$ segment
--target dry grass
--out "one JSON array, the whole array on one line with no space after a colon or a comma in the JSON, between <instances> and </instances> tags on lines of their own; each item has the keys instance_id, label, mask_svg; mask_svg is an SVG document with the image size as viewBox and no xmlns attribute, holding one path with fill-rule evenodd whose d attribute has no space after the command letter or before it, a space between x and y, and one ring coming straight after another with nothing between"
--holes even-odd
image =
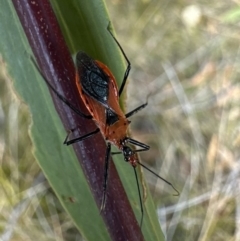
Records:
<instances>
[{"instance_id":1,"label":"dry grass","mask_svg":"<svg viewBox=\"0 0 240 241\"><path fill-rule=\"evenodd\" d=\"M133 66L127 90L128 94L127 109L131 109L144 102L149 94L149 106L132 119L133 137L151 145L151 151L141 154L142 160L174 184L181 193L179 197L173 197L171 188L146 173L147 178L157 204L159 219L167 240L190 240L197 241L217 240L240 240L239 161L240 132L239 125L239 101L240 97L239 74L239 1L196 1L189 9L189 1L149 1L106 0L118 37ZM78 233L46 183L31 153L31 144L28 134L30 119L27 114L27 107L20 103L10 92L9 80L2 62L0 78L0 159L1 163L0 210L0 237L4 240L81 240ZM184 19L184 13L191 17L191 10L194 14L190 20Z\"/></svg>"},{"instance_id":2,"label":"dry grass","mask_svg":"<svg viewBox=\"0 0 240 241\"><path fill-rule=\"evenodd\" d=\"M172 190L164 184L146 173L147 179L153 192L158 208L159 220L168 240L240 240L239 219L239 150L239 103L240 97L239 74L239 33L238 29L239 13L237 1L220 2L216 1L199 1L190 6L188 1L145 1L133 3L129 1L112 1L112 6L110 12L119 38L132 63L131 81L128 86L128 106L129 110L145 100L149 94L149 106L135 117L132 126L134 136L142 141L151 145L151 151L142 155L142 160L146 162L177 187L181 193L179 198L171 196Z\"/></svg>"}]
</instances>

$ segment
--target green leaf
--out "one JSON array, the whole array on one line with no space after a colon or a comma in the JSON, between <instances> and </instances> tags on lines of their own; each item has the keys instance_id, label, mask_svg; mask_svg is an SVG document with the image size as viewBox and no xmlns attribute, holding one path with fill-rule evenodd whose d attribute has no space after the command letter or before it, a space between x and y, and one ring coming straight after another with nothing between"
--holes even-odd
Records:
<instances>
[{"instance_id":1,"label":"green leaf","mask_svg":"<svg viewBox=\"0 0 240 241\"><path fill-rule=\"evenodd\" d=\"M32 117L31 135L34 145L34 149L35 155L42 169L61 202L86 240L111 240L99 212L89 188L72 148L66 147L62 143L66 133L53 105L48 89L40 76L30 63L28 54L31 50L11 2L7 1L2 1L0 15L1 15L0 30L1 39L0 44L0 51L4 60L7 64L9 73L13 80L14 86L17 92L27 104ZM111 37L106 29L109 20L105 6L102 1L75 1L71 0L67 1L52 1L53 7L58 19L67 43L73 55L79 50L83 50L93 57L108 65L116 77L120 84L125 70L123 62L118 62L120 54L119 49L114 41ZM139 200L135 177L132 168L129 164L123 162L123 160L120 156L115 162L130 201L139 221L141 216L139 204ZM156 215L156 211L148 190L147 192L147 198L144 204L144 219L142 229L146 240L164 240Z\"/></svg>"}]
</instances>

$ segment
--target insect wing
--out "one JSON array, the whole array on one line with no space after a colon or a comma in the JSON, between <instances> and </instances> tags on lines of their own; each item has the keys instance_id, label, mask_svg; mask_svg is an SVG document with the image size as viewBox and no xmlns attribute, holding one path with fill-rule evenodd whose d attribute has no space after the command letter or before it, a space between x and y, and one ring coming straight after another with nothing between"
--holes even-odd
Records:
<instances>
[{"instance_id":1,"label":"insect wing","mask_svg":"<svg viewBox=\"0 0 240 241\"><path fill-rule=\"evenodd\" d=\"M81 51L76 55L77 67L79 76L79 80L83 90L87 95L93 98L97 101L101 103L106 107L108 107L108 103L107 102L109 93L109 89L108 76L105 75L104 71L101 70L93 59L89 57L86 53L85 53Z\"/></svg>"},{"instance_id":2,"label":"insect wing","mask_svg":"<svg viewBox=\"0 0 240 241\"><path fill-rule=\"evenodd\" d=\"M117 84L115 79L108 67L99 61L95 61L96 63L103 72L104 70L104 74L108 77L108 83L109 94L107 100L108 107L106 109L106 124L108 125L112 125L120 119L118 118L122 118L125 119L125 115L121 109L119 103L119 94Z\"/></svg>"},{"instance_id":3,"label":"insect wing","mask_svg":"<svg viewBox=\"0 0 240 241\"><path fill-rule=\"evenodd\" d=\"M94 120L100 129L103 134L105 129L106 123L106 109L101 103L90 97L87 94L83 93L82 96L84 103L85 101L86 106L93 117Z\"/></svg>"}]
</instances>

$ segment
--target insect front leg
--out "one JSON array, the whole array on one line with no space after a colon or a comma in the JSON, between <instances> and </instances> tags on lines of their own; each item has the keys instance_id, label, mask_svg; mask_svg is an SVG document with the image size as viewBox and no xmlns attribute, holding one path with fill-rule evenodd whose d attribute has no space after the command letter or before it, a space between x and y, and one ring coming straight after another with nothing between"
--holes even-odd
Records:
<instances>
[{"instance_id":1,"label":"insect front leg","mask_svg":"<svg viewBox=\"0 0 240 241\"><path fill-rule=\"evenodd\" d=\"M150 146L147 145L131 138L128 137L126 138L125 139L126 142L137 146L142 148L143 149L134 150L134 152L139 152L146 151L150 149Z\"/></svg>"}]
</instances>

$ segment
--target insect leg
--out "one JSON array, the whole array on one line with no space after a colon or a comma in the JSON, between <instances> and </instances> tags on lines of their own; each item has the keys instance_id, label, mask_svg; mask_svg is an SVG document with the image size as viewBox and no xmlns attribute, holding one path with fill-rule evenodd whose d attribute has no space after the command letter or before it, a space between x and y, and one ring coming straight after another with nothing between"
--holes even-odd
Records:
<instances>
[{"instance_id":1,"label":"insect leg","mask_svg":"<svg viewBox=\"0 0 240 241\"><path fill-rule=\"evenodd\" d=\"M137 185L139 199L141 212L141 216L140 227L142 227L143 217L144 213L143 208L142 196L141 195L139 182L137 174L136 169L137 168L133 167L136 181ZM122 152L112 152L111 154L113 155L118 154L122 154ZM133 151L136 152L138 151ZM145 148L144 150L146 150Z\"/></svg>"},{"instance_id":2,"label":"insect leg","mask_svg":"<svg viewBox=\"0 0 240 241\"><path fill-rule=\"evenodd\" d=\"M142 143L130 138L126 138L126 141L131 144L141 147L142 147L142 149L136 150L134 151L137 152L146 151L150 149L151 148L147 145L143 143ZM169 182L157 174L146 166L141 163L137 160L137 163L144 168L150 172L154 175L162 180L172 187L176 192L177 194L173 195L175 196L179 196L179 193L177 189Z\"/></svg>"},{"instance_id":3,"label":"insect leg","mask_svg":"<svg viewBox=\"0 0 240 241\"><path fill-rule=\"evenodd\" d=\"M91 115L87 115L83 113L69 102L69 101L58 92L56 90L47 79L43 73L40 69L35 60L31 55L31 60L34 65L41 75L44 80L48 86L60 100L61 100L71 109L77 114L82 117L88 119L92 119L92 116Z\"/></svg>"},{"instance_id":4,"label":"insect leg","mask_svg":"<svg viewBox=\"0 0 240 241\"><path fill-rule=\"evenodd\" d=\"M125 141L129 143L137 146L142 147L142 149L134 150L134 152L141 152L146 151L150 149L150 146L149 146L145 144L135 140L128 137L127 138L126 136ZM122 152L113 152L110 154L114 155L118 154L122 154Z\"/></svg>"},{"instance_id":5,"label":"insect leg","mask_svg":"<svg viewBox=\"0 0 240 241\"><path fill-rule=\"evenodd\" d=\"M135 150L135 152L146 151L150 149L150 146L147 145L136 140L132 139L128 137L125 139L128 143L141 147L143 149Z\"/></svg>"},{"instance_id":6,"label":"insect leg","mask_svg":"<svg viewBox=\"0 0 240 241\"><path fill-rule=\"evenodd\" d=\"M107 29L117 44L121 51L121 52L123 55L127 63L127 67L125 71L122 83L120 88L119 89L119 95L120 97L123 90L127 80L129 73L131 69L131 64L125 53L120 44L114 36L110 30L110 21L107 28Z\"/></svg>"},{"instance_id":7,"label":"insect leg","mask_svg":"<svg viewBox=\"0 0 240 241\"><path fill-rule=\"evenodd\" d=\"M68 145L72 145L71 144L79 142L84 140L94 135L99 132L99 128L97 128L97 129L87 134L82 136L68 141L67 139L68 139L70 133L69 132L64 142L64 144Z\"/></svg>"},{"instance_id":8,"label":"insect leg","mask_svg":"<svg viewBox=\"0 0 240 241\"><path fill-rule=\"evenodd\" d=\"M141 216L140 227L142 227L143 217L144 213L143 210L143 206L141 194L140 189L139 182L137 174L136 169L137 168L133 167L136 181L137 185L138 192L140 205L141 211Z\"/></svg>"},{"instance_id":9,"label":"insect leg","mask_svg":"<svg viewBox=\"0 0 240 241\"><path fill-rule=\"evenodd\" d=\"M128 118L133 115L137 113L139 111L144 108L148 105L148 102L146 102L146 103L141 105L128 113L124 116L126 116L126 118Z\"/></svg>"},{"instance_id":10,"label":"insect leg","mask_svg":"<svg viewBox=\"0 0 240 241\"><path fill-rule=\"evenodd\" d=\"M67 135L63 143L64 144L66 144L68 141L69 137L72 132L74 132L75 129L70 129L72 130L69 130Z\"/></svg>"},{"instance_id":11,"label":"insect leg","mask_svg":"<svg viewBox=\"0 0 240 241\"><path fill-rule=\"evenodd\" d=\"M111 152L111 156L112 155L122 154L122 152Z\"/></svg>"},{"instance_id":12,"label":"insect leg","mask_svg":"<svg viewBox=\"0 0 240 241\"><path fill-rule=\"evenodd\" d=\"M106 201L106 192L107 186L108 176L109 164L109 160L111 149L111 145L112 144L108 143L105 157L104 175L103 192L102 202L100 210L104 210Z\"/></svg>"}]
</instances>

